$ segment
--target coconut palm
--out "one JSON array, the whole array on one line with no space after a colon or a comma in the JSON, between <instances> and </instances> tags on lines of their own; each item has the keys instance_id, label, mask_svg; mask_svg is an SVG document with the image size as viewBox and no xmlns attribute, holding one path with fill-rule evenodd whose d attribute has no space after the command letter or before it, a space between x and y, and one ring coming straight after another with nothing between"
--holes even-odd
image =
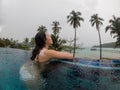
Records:
<instances>
[{"instance_id":1,"label":"coconut palm","mask_svg":"<svg viewBox=\"0 0 120 90\"><path fill-rule=\"evenodd\" d=\"M42 25L38 27L40 28L37 29L37 31L47 31L46 27Z\"/></svg>"},{"instance_id":2,"label":"coconut palm","mask_svg":"<svg viewBox=\"0 0 120 90\"><path fill-rule=\"evenodd\" d=\"M59 30L62 28L58 26L61 24L57 21L53 21L52 27L53 26L52 28L53 32L55 35L59 34Z\"/></svg>"},{"instance_id":3,"label":"coconut palm","mask_svg":"<svg viewBox=\"0 0 120 90\"><path fill-rule=\"evenodd\" d=\"M60 51L64 49L64 45L62 45L66 43L66 40L62 39L57 35L57 36L53 34L51 36L53 43L51 47L49 47L55 50Z\"/></svg>"},{"instance_id":4,"label":"coconut palm","mask_svg":"<svg viewBox=\"0 0 120 90\"><path fill-rule=\"evenodd\" d=\"M110 19L109 21L110 25L107 26L105 31L106 33L109 29L110 30L110 34L113 35L114 34L113 38L117 38L116 44L115 47L120 46L120 17L118 17L116 18L113 14L113 19Z\"/></svg>"},{"instance_id":5,"label":"coconut palm","mask_svg":"<svg viewBox=\"0 0 120 90\"><path fill-rule=\"evenodd\" d=\"M73 57L75 57L75 53L76 43L76 29L81 26L81 25L80 21L84 21L85 20L81 17L81 13L79 12L75 12L74 9L71 13L70 11L70 15L67 16L67 20L68 18L67 22L71 24L69 25L72 25L75 30L74 41L74 48Z\"/></svg>"},{"instance_id":6,"label":"coconut palm","mask_svg":"<svg viewBox=\"0 0 120 90\"><path fill-rule=\"evenodd\" d=\"M29 44L29 38L25 38L23 42L22 47L23 49L28 50L30 49Z\"/></svg>"},{"instance_id":7,"label":"coconut palm","mask_svg":"<svg viewBox=\"0 0 120 90\"><path fill-rule=\"evenodd\" d=\"M33 36L30 41L30 45L32 49L35 45L35 38Z\"/></svg>"},{"instance_id":8,"label":"coconut palm","mask_svg":"<svg viewBox=\"0 0 120 90\"><path fill-rule=\"evenodd\" d=\"M66 41L60 38L59 35L60 31L59 33L60 29L62 28L58 26L60 25L58 21L54 21L52 24L53 28L52 26L53 34L51 34L51 36L53 43L51 47L51 48L55 50L60 51L65 47L62 45L66 43Z\"/></svg>"},{"instance_id":9,"label":"coconut palm","mask_svg":"<svg viewBox=\"0 0 120 90\"><path fill-rule=\"evenodd\" d=\"M98 14L93 14L95 15L92 15L90 20L92 27L95 26L96 26L97 31L98 31L99 38L100 50L100 60L102 57L102 50L101 39L100 30L100 26L103 25L102 21L104 21L103 18L99 17Z\"/></svg>"},{"instance_id":10,"label":"coconut palm","mask_svg":"<svg viewBox=\"0 0 120 90\"><path fill-rule=\"evenodd\" d=\"M25 38L24 41L25 44L28 44L29 42L29 38Z\"/></svg>"}]
</instances>

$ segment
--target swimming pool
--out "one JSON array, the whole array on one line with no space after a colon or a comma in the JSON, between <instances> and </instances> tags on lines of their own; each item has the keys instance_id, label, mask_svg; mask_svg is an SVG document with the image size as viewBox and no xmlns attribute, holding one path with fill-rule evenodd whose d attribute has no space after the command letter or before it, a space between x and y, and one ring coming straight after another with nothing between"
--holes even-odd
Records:
<instances>
[{"instance_id":1,"label":"swimming pool","mask_svg":"<svg viewBox=\"0 0 120 90\"><path fill-rule=\"evenodd\" d=\"M29 62L30 52L31 51L26 51L22 50L5 48L0 48L0 90L120 90L120 61L118 60L90 60L86 60L78 58L76 58L75 62L69 62L65 60L61 60L59 61L55 60L47 64L44 70L40 73L41 74L34 72L40 76L38 77L36 76L34 80L36 82L26 81L28 80L23 80L24 78L21 78L21 75L28 75L29 76L25 78L30 78L32 77L26 73L28 72L23 72L23 67L26 62ZM30 68L32 68L32 65L34 66L33 63L31 66L30 64ZM31 71L35 71L34 69Z\"/></svg>"}]
</instances>

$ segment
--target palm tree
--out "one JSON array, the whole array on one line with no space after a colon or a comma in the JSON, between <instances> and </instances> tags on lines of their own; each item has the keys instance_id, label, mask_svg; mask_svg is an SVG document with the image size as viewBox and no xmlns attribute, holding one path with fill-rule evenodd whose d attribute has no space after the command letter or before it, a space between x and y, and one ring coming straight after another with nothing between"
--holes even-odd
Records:
<instances>
[{"instance_id":1,"label":"palm tree","mask_svg":"<svg viewBox=\"0 0 120 90\"><path fill-rule=\"evenodd\" d=\"M61 24L57 21L54 21L52 25L53 27L52 26L53 34L51 34L51 36L53 43L51 47L51 48L55 50L60 51L65 47L62 45L66 43L66 41L60 38L59 35L60 31L59 33L60 29L62 28L58 26Z\"/></svg>"},{"instance_id":2,"label":"palm tree","mask_svg":"<svg viewBox=\"0 0 120 90\"><path fill-rule=\"evenodd\" d=\"M100 60L102 57L102 49L101 40L100 29L100 25L103 25L102 21L104 21L103 18L99 17L98 18L98 14L93 14L95 15L92 15L90 20L92 27L95 25L98 32L99 38L100 50Z\"/></svg>"},{"instance_id":3,"label":"palm tree","mask_svg":"<svg viewBox=\"0 0 120 90\"><path fill-rule=\"evenodd\" d=\"M117 38L116 44L115 47L119 46L120 44L120 17L118 17L116 18L113 14L113 19L110 19L109 21L110 25L106 26L106 28L105 32L107 32L109 29L110 31L111 36L113 34L114 34L113 38Z\"/></svg>"},{"instance_id":4,"label":"palm tree","mask_svg":"<svg viewBox=\"0 0 120 90\"><path fill-rule=\"evenodd\" d=\"M84 21L85 20L81 17L81 13L79 12L75 12L74 9L71 13L70 11L70 15L67 16L67 20L68 18L67 22L71 24L69 25L72 25L75 30L74 41L74 48L73 57L75 57L75 53L76 43L76 28L80 27L81 25L80 21Z\"/></svg>"},{"instance_id":5,"label":"palm tree","mask_svg":"<svg viewBox=\"0 0 120 90\"><path fill-rule=\"evenodd\" d=\"M66 40L59 38L58 34L56 37L53 33L51 36L53 43L51 47L49 47L55 50L60 51L64 49L64 45L62 45L66 43Z\"/></svg>"},{"instance_id":6,"label":"palm tree","mask_svg":"<svg viewBox=\"0 0 120 90\"><path fill-rule=\"evenodd\" d=\"M32 37L30 43L32 49L35 45L35 39L36 38Z\"/></svg>"},{"instance_id":7,"label":"palm tree","mask_svg":"<svg viewBox=\"0 0 120 90\"><path fill-rule=\"evenodd\" d=\"M29 38L25 38L22 44L22 48L26 50L29 50L30 49L29 44Z\"/></svg>"},{"instance_id":8,"label":"palm tree","mask_svg":"<svg viewBox=\"0 0 120 90\"><path fill-rule=\"evenodd\" d=\"M24 41L24 43L27 43L28 45L29 39L30 38L25 38Z\"/></svg>"},{"instance_id":9,"label":"palm tree","mask_svg":"<svg viewBox=\"0 0 120 90\"><path fill-rule=\"evenodd\" d=\"M37 29L37 31L44 31L42 32L47 31L46 27L42 25L38 27L40 28Z\"/></svg>"},{"instance_id":10,"label":"palm tree","mask_svg":"<svg viewBox=\"0 0 120 90\"><path fill-rule=\"evenodd\" d=\"M59 30L62 28L58 26L61 24L57 21L53 21L52 27L53 26L52 28L53 32L55 35L59 34Z\"/></svg>"}]
</instances>

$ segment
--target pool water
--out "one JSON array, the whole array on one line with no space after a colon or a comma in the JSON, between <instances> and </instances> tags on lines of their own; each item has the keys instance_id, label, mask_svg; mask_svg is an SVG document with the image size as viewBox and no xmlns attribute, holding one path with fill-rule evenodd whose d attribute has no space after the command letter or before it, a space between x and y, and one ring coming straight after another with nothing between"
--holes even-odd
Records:
<instances>
[{"instance_id":1,"label":"pool water","mask_svg":"<svg viewBox=\"0 0 120 90\"><path fill-rule=\"evenodd\" d=\"M103 61L97 60L85 60L78 58L76 58L76 62L69 62L65 60L63 60L59 61L55 60L47 64L43 71L40 73L40 77L37 78L35 82L29 82L29 85L28 82L27 84L25 80L21 79L21 75L20 71L23 66L26 62L29 62L30 52L31 51L26 51L22 50L5 48L0 48L0 90L120 90L120 61L118 60L101 60ZM33 84L37 82L41 82L37 84Z\"/></svg>"},{"instance_id":2,"label":"pool water","mask_svg":"<svg viewBox=\"0 0 120 90\"><path fill-rule=\"evenodd\" d=\"M21 79L20 81L19 74L19 70L21 66L25 61L26 60L28 60L28 52L21 50L14 49L4 48L0 48L0 90L27 90L26 86L25 85L22 81Z\"/></svg>"}]
</instances>

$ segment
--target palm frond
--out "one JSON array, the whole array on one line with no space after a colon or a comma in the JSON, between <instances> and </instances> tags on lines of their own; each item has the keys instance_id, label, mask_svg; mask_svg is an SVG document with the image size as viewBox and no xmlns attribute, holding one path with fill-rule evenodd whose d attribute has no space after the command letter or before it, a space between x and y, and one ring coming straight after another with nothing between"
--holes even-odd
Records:
<instances>
[{"instance_id":1,"label":"palm frond","mask_svg":"<svg viewBox=\"0 0 120 90\"><path fill-rule=\"evenodd\" d=\"M99 29L100 25L103 25L102 21L104 21L104 19L100 17L98 17L98 14L94 14L90 17L92 18L88 21L90 21L92 26L96 25L96 28Z\"/></svg>"},{"instance_id":2,"label":"palm frond","mask_svg":"<svg viewBox=\"0 0 120 90\"><path fill-rule=\"evenodd\" d=\"M111 27L111 25L110 25L105 28L105 34Z\"/></svg>"},{"instance_id":3,"label":"palm frond","mask_svg":"<svg viewBox=\"0 0 120 90\"><path fill-rule=\"evenodd\" d=\"M80 21L84 21L85 20L81 17L79 16L81 16L81 12L75 12L73 9L71 13L70 11L70 15L67 16L67 20L68 18L67 23L70 23L70 25L73 25L73 28L78 28L79 25L80 27Z\"/></svg>"}]
</instances>

